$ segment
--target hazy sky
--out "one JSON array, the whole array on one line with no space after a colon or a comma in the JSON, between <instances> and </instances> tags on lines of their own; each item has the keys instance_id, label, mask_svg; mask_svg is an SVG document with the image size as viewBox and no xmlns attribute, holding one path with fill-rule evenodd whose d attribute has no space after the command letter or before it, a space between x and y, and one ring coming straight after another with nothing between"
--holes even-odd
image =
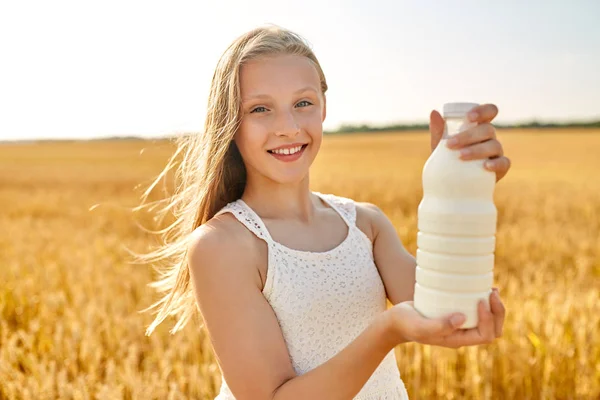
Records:
<instances>
[{"instance_id":1,"label":"hazy sky","mask_svg":"<svg viewBox=\"0 0 600 400\"><path fill-rule=\"evenodd\" d=\"M376 125L398 122L426 122L430 111L448 101L493 102L499 106L498 122L600 118L600 1L375 1L269 1L149 1L109 0L95 1L18 1L0 2L0 139L98 137L120 135L159 136L202 129L210 80L219 57L230 42L249 29L270 22L296 31L309 41L321 63L328 81L328 115L323 128L332 129L343 123L370 123Z\"/></svg>"}]
</instances>

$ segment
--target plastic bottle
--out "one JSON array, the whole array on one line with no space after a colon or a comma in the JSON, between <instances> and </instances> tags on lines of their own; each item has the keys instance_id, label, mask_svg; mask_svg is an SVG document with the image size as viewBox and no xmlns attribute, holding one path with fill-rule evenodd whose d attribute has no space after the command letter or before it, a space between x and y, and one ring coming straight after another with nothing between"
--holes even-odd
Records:
<instances>
[{"instance_id":1,"label":"plastic bottle","mask_svg":"<svg viewBox=\"0 0 600 400\"><path fill-rule=\"evenodd\" d=\"M443 137L425 164L422 173L423 197L418 209L417 262L414 302L415 308L426 317L433 318L456 312L464 313L467 317L461 329L477 327L478 321L477 306L481 298L490 310L489 299L494 278L493 274L497 210L493 201L496 178L495 173L482 167L485 160L461 160L459 150L449 149L446 143L450 137L477 124L468 120L466 115L477 103L446 103L443 108L443 115L446 122Z\"/></svg>"}]
</instances>

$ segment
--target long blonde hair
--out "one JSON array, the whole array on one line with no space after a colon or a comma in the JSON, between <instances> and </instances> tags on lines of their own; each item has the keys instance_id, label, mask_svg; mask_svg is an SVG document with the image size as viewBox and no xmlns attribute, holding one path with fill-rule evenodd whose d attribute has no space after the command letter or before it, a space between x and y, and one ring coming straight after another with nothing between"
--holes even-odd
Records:
<instances>
[{"instance_id":1,"label":"long blonde hair","mask_svg":"<svg viewBox=\"0 0 600 400\"><path fill-rule=\"evenodd\" d=\"M159 300L141 312L156 309L154 321L147 327L146 335L150 336L157 326L171 315L177 315L177 322L170 331L171 335L182 329L199 309L195 302L186 258L190 235L196 228L209 220L226 204L241 198L246 184L246 170L241 156L233 139L241 121L240 66L249 61L263 56L280 55L293 55L304 56L311 60L318 72L323 97L327 89L327 83L321 67L309 44L299 35L276 25L269 24L252 30L237 38L225 51L218 62L211 83L204 129L201 133L180 135L175 138L176 149L164 169L142 195L142 204L136 210L155 204L166 204L159 212L163 219L170 211L175 218L174 222L156 233L162 235L163 244L150 253L142 254L133 253L137 262L164 264L164 268L154 268L159 274L159 279L149 284L163 295ZM181 156L181 161L175 173L174 194L165 199L144 205L150 193L158 183L176 164L176 159Z\"/></svg>"}]
</instances>

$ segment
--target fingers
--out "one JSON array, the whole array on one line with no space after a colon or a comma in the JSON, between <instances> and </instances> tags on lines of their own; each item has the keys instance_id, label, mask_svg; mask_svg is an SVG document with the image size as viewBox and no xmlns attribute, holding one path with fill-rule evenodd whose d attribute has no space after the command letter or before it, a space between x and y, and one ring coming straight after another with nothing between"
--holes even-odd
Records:
<instances>
[{"instance_id":1,"label":"fingers","mask_svg":"<svg viewBox=\"0 0 600 400\"><path fill-rule=\"evenodd\" d=\"M507 173L511 166L511 160L505 156L500 157L496 158L486 161L484 165L485 168L496 173L496 180L498 181L504 177Z\"/></svg>"},{"instance_id":2,"label":"fingers","mask_svg":"<svg viewBox=\"0 0 600 400\"><path fill-rule=\"evenodd\" d=\"M495 332L495 337L498 338L502 336L503 328L505 317L506 312L499 295L497 288L493 288L493 292L490 296L490 305L494 320Z\"/></svg>"},{"instance_id":3,"label":"fingers","mask_svg":"<svg viewBox=\"0 0 600 400\"><path fill-rule=\"evenodd\" d=\"M511 166L511 160L504 156L503 146L497 138L495 128L489 124L483 124L467 130L451 137L447 142L447 146L452 149L460 150L460 158L463 160L488 159L484 165L486 169L496 173L496 181L498 181L506 175Z\"/></svg>"},{"instance_id":4,"label":"fingers","mask_svg":"<svg viewBox=\"0 0 600 400\"><path fill-rule=\"evenodd\" d=\"M494 322L495 324L494 316L488 308L485 301L481 300L478 305L478 315L479 319L477 328L482 340L482 344L487 344L491 343L495 338L495 329Z\"/></svg>"},{"instance_id":5,"label":"fingers","mask_svg":"<svg viewBox=\"0 0 600 400\"><path fill-rule=\"evenodd\" d=\"M469 119L473 122L484 123L488 123L492 121L497 115L499 110L497 106L493 104L484 104L473 108L469 114ZM474 113L473 117L471 117L471 113Z\"/></svg>"},{"instance_id":6,"label":"fingers","mask_svg":"<svg viewBox=\"0 0 600 400\"><path fill-rule=\"evenodd\" d=\"M471 145L460 150L460 158L463 160L467 160L482 159L499 157L503 156L503 149L499 141L495 140L489 140L484 142Z\"/></svg>"},{"instance_id":7,"label":"fingers","mask_svg":"<svg viewBox=\"0 0 600 400\"><path fill-rule=\"evenodd\" d=\"M449 335L458 329L466 320L466 316L461 313L455 313L444 317L425 319L418 325L417 331L418 341L425 340L434 337L441 337Z\"/></svg>"},{"instance_id":8,"label":"fingers","mask_svg":"<svg viewBox=\"0 0 600 400\"><path fill-rule=\"evenodd\" d=\"M431 143L431 147L432 151L436 148L440 141L443 135L444 130L445 122L443 118L440 113L435 110L433 110L430 115L430 122L429 126Z\"/></svg>"},{"instance_id":9,"label":"fingers","mask_svg":"<svg viewBox=\"0 0 600 400\"><path fill-rule=\"evenodd\" d=\"M472 109L468 114L471 121L477 123L479 127L484 126L486 130L492 128L492 136L488 136L479 140L468 140L461 145L465 145L481 141L495 137L495 131L489 123L498 115L498 107L493 104L483 104ZM433 110L430 114L430 123L429 128L431 136L431 147L433 151L441 139L444 130L445 122L439 112ZM459 134L459 140L462 140L461 134Z\"/></svg>"},{"instance_id":10,"label":"fingers","mask_svg":"<svg viewBox=\"0 0 600 400\"><path fill-rule=\"evenodd\" d=\"M485 301L481 300L478 305L478 326L474 328L455 331L444 339L444 346L455 348L459 348L465 346L479 345L492 343L495 338L494 320L492 315L485 304Z\"/></svg>"},{"instance_id":11,"label":"fingers","mask_svg":"<svg viewBox=\"0 0 600 400\"><path fill-rule=\"evenodd\" d=\"M478 304L478 323L477 327L470 329L459 329L466 319L463 313L454 313L446 317L433 319L424 319L417 329L417 333L416 341L421 343L437 345L453 348L459 348L465 346L491 344L497 338L502 336L503 327L505 315L505 309L497 293L497 289L495 287L490 295L489 306L485 300L480 300ZM461 317L454 321L453 317Z\"/></svg>"},{"instance_id":12,"label":"fingers","mask_svg":"<svg viewBox=\"0 0 600 400\"><path fill-rule=\"evenodd\" d=\"M492 139L496 140L496 131L493 125L485 123L487 124L481 124L461 132L449 138L447 142L447 146L452 149L458 149L482 142Z\"/></svg>"},{"instance_id":13,"label":"fingers","mask_svg":"<svg viewBox=\"0 0 600 400\"><path fill-rule=\"evenodd\" d=\"M404 341L414 341L425 344L435 344L458 329L466 320L466 315L459 313L453 313L444 317L434 318L429 318L425 317L415 309L413 301L407 301L395 305L387 312L396 323L397 330L402 331L400 335Z\"/></svg>"}]
</instances>

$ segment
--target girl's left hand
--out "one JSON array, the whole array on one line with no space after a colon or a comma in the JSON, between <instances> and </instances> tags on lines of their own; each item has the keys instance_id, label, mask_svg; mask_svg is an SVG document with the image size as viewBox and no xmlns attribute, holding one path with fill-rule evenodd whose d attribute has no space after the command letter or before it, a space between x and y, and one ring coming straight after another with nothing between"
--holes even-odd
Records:
<instances>
[{"instance_id":1,"label":"girl's left hand","mask_svg":"<svg viewBox=\"0 0 600 400\"><path fill-rule=\"evenodd\" d=\"M499 296L498 289L494 287L489 298L489 311L482 301L477 305L478 313L478 326L468 329L459 329L465 322L465 315L457 321L453 321L454 317L462 313L450 313L444 316L435 318L427 318L414 308L414 301L408 301L397 304L385 311L391 328L398 336L397 343L411 342L452 348L456 349L466 346L489 344L503 335L503 327L506 313L506 309Z\"/></svg>"},{"instance_id":2,"label":"girl's left hand","mask_svg":"<svg viewBox=\"0 0 600 400\"><path fill-rule=\"evenodd\" d=\"M465 160L482 159L488 159L486 163L484 164L485 168L496 173L496 182L504 177L510 168L511 164L510 159L504 156L502 144L497 140L495 127L490 123L498 113L498 108L492 104L485 104L476 107L471 111L476 113L470 120L477 123L477 125L456 135L451 139L456 139L456 143L448 142L449 148L456 149L461 151L461 159ZM444 119L437 111L433 110L430 115L430 123L431 145L432 151L437 147L443 135L445 123Z\"/></svg>"}]
</instances>

